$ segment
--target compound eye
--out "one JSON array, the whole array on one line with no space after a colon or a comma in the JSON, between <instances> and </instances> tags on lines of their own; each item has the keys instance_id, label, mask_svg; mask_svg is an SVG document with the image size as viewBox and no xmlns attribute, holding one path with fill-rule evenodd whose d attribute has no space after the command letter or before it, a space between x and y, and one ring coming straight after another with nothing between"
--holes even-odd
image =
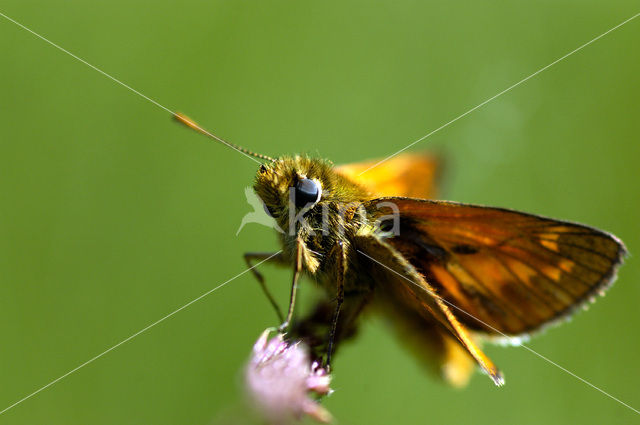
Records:
<instances>
[{"instance_id":1,"label":"compound eye","mask_svg":"<svg viewBox=\"0 0 640 425\"><path fill-rule=\"evenodd\" d=\"M310 204L314 204L320 200L321 190L318 182L314 180L306 178L300 178L296 184L295 189L295 204L297 208L302 208Z\"/></svg>"}]
</instances>

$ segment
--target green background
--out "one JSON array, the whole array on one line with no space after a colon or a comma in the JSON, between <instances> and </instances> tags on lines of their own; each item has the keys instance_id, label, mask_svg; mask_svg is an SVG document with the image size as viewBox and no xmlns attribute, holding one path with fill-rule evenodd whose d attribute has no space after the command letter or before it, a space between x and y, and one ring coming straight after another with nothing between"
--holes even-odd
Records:
<instances>
[{"instance_id":1,"label":"green background","mask_svg":"<svg viewBox=\"0 0 640 425\"><path fill-rule=\"evenodd\" d=\"M1 17L0 22L0 410L245 269L243 251L278 249L272 230L251 224L236 236L241 217L250 210L243 197L257 164L172 123L167 113ZM640 11L637 1L399 1L393 2L341 1L314 2L234 1L46 1L3 0L0 10L170 109L184 111L221 136L269 155L308 152L342 163L389 155ZM428 138L412 149L444 151L448 162L445 198L501 206L592 224L622 237L631 252L615 286L587 312L533 340L528 346L634 407L640 408L639 378L640 272L638 231L640 135L640 17ZM274 313L248 273L0 416L0 424L245 424L241 393L241 370L256 336L276 321ZM488 353L506 374L506 387L498 388L477 372L466 390L450 389L428 376L393 337L380 319L370 318L357 342L346 346L336 359L335 394L324 403L343 424L438 423L464 424L639 423L639 415L522 348L488 347ZM266 276L284 303L291 272L267 267Z\"/></svg>"}]
</instances>

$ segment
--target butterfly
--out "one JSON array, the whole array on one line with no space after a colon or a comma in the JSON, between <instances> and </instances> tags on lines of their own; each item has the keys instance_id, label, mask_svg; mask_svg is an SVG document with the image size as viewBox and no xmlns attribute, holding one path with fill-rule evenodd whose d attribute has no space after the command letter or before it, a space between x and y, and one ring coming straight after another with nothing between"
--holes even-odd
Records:
<instances>
[{"instance_id":1,"label":"butterfly","mask_svg":"<svg viewBox=\"0 0 640 425\"><path fill-rule=\"evenodd\" d=\"M390 318L402 340L412 346L420 359L452 385L464 386L477 364L498 386L504 383L503 374L481 349L482 341L510 341L530 335L571 316L576 310L587 305L610 286L626 253L625 245L614 235L585 225L512 210L431 199L435 196L439 160L424 154L401 154L383 162L374 161L336 166L327 160L300 155L271 158L225 143L264 161L258 168L253 189L281 231L278 235L282 250L278 253L246 253L247 265L260 258L291 267L293 272L288 312L283 316L259 272L251 268L281 318L280 330L293 338L304 339L329 366L332 356L339 344L356 334L360 317L367 312L378 313ZM299 279L303 274L323 288L326 294L305 317L293 317ZM185 116L177 115L179 121L207 135L211 135Z\"/></svg>"}]
</instances>

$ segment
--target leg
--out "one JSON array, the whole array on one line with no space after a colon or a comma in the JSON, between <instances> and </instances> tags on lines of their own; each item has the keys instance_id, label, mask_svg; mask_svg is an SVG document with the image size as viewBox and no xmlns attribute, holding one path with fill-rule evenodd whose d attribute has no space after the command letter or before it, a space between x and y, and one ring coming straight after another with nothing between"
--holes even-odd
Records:
<instances>
[{"instance_id":1,"label":"leg","mask_svg":"<svg viewBox=\"0 0 640 425\"><path fill-rule=\"evenodd\" d=\"M269 259L270 261L283 262L282 253L275 255L272 253L249 252L244 254L244 258L247 265L258 281L263 291L275 310L279 320L282 324L283 319L283 315L277 303L268 289L262 275L252 264L253 260L265 260Z\"/></svg>"},{"instance_id":2,"label":"leg","mask_svg":"<svg viewBox=\"0 0 640 425\"><path fill-rule=\"evenodd\" d=\"M330 364L337 328L339 315L344 299L344 277L346 272L345 261L345 253L343 245L341 241L338 241L336 248L336 263L337 285L336 307L332 318L327 351L326 364L326 369L330 371Z\"/></svg>"},{"instance_id":3,"label":"leg","mask_svg":"<svg viewBox=\"0 0 640 425\"><path fill-rule=\"evenodd\" d=\"M282 323L278 330L281 332L283 332L288 328L292 318L294 310L295 303L299 277L302 267L302 247L300 242L298 241L296 245L296 252L293 277L292 280L292 286L289 304L288 312L286 318Z\"/></svg>"}]
</instances>

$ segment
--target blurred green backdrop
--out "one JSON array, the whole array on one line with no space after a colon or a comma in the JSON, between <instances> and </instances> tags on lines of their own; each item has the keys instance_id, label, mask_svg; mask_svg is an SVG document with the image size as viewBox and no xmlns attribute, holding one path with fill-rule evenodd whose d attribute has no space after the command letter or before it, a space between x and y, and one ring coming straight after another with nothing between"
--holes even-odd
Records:
<instances>
[{"instance_id":1,"label":"blurred green backdrop","mask_svg":"<svg viewBox=\"0 0 640 425\"><path fill-rule=\"evenodd\" d=\"M241 217L249 210L242 191L252 180L257 164L172 123L166 112L0 17L0 335L0 410L245 269L242 252L278 248L270 229L249 225L236 237ZM475 1L315 2L263 1L2 1L1 11L169 108L184 111L221 136L270 155L306 152L345 162L387 156L638 12L638 1ZM636 19L415 146L445 152L448 160L445 198L501 206L588 223L620 235L633 255L640 245L638 229L640 137L640 19ZM247 274L0 416L0 424L200 424L232 422L241 409L240 371L256 336L276 318L251 276ZM505 373L508 385L499 389L478 373L466 390L452 390L427 376L378 319L369 319L359 340L345 347L336 360L335 393L325 404L343 424L436 423L510 424L637 423L637 414L521 348L489 347L488 352ZM530 347L638 409L640 262L631 255L610 294L570 322L531 341ZM267 269L266 276L283 303L288 293L289 271Z\"/></svg>"}]
</instances>

